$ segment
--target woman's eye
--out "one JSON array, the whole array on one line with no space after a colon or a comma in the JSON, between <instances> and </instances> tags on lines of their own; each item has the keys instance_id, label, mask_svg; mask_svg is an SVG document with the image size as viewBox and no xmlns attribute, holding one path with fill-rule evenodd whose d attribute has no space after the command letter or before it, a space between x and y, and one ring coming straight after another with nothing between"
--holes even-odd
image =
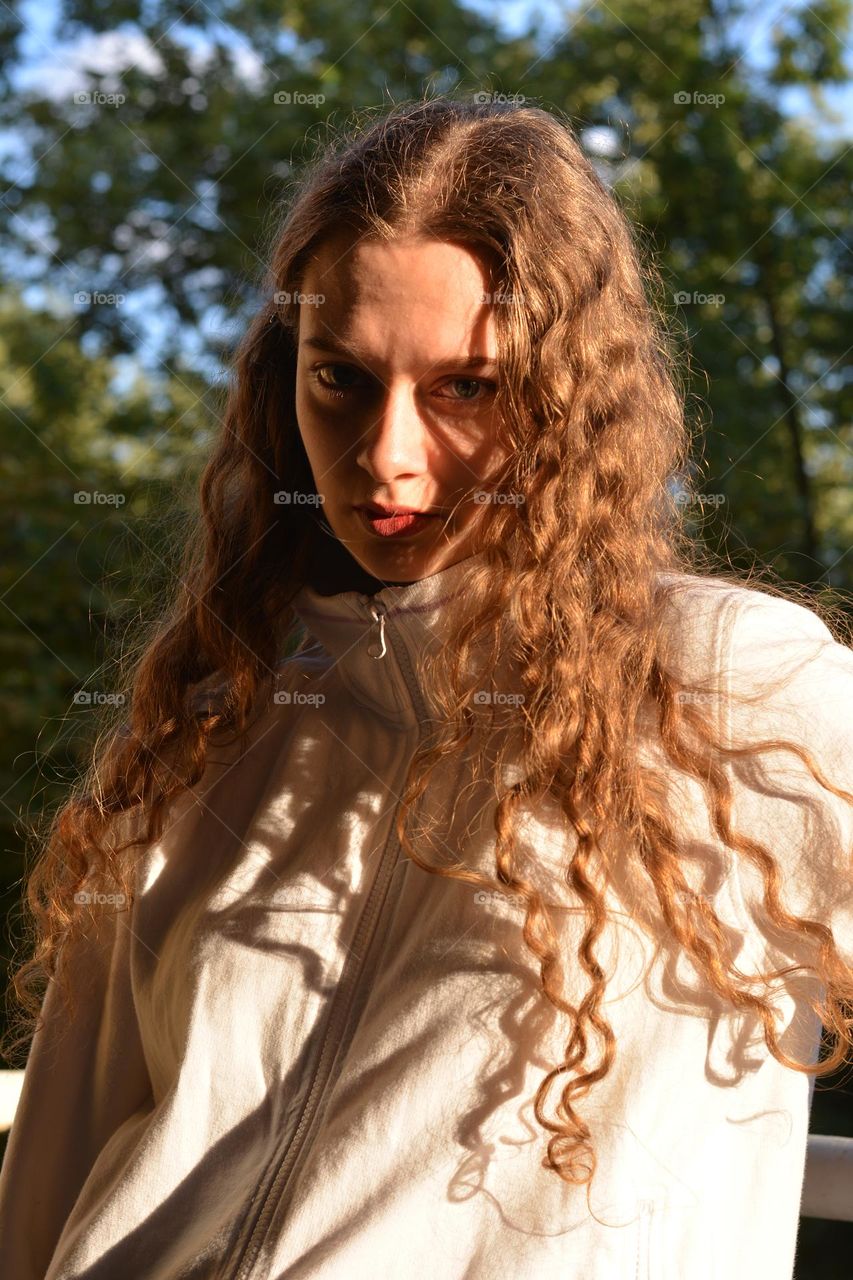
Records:
<instances>
[{"instance_id":1,"label":"woman's eye","mask_svg":"<svg viewBox=\"0 0 853 1280\"><path fill-rule=\"evenodd\" d=\"M335 378L340 370L347 374L354 374L358 372L347 365L333 364L317 367L314 374L317 382L326 393L334 398L342 398L351 387L346 384L342 387L329 384L322 375L327 375L329 371L336 371Z\"/></svg>"},{"instance_id":2,"label":"woman's eye","mask_svg":"<svg viewBox=\"0 0 853 1280\"><path fill-rule=\"evenodd\" d=\"M351 366L343 364L328 364L317 367L311 374L326 396L336 399L342 399L358 385L359 371ZM494 392L497 384L491 380L459 376L448 380L442 387L450 386L457 389L462 388L462 393L451 395L440 394L439 398L452 400L458 403L478 403ZM343 377L343 385L339 384Z\"/></svg>"},{"instance_id":3,"label":"woman's eye","mask_svg":"<svg viewBox=\"0 0 853 1280\"><path fill-rule=\"evenodd\" d=\"M472 388L475 393L480 389L487 393L494 390L496 384L490 380L473 378L457 377L450 380L449 385L467 387L470 391ZM484 395L478 396L476 394L462 394L464 395L450 397L453 399L457 399L461 401L472 401L484 399Z\"/></svg>"}]
</instances>

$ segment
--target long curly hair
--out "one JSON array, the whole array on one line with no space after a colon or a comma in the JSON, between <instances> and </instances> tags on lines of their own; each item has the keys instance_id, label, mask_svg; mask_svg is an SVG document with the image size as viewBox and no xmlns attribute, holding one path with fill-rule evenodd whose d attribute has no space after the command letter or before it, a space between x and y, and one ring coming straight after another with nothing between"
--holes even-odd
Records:
<instances>
[{"instance_id":1,"label":"long curly hair","mask_svg":"<svg viewBox=\"0 0 853 1280\"><path fill-rule=\"evenodd\" d=\"M673 670L663 620L673 575L688 574L746 586L746 579L713 561L687 526L693 451L660 268L580 144L570 121L535 105L440 94L361 114L322 143L270 225L262 303L236 351L218 439L200 479L196 524L189 528L172 598L147 628L122 677L126 709L104 710L104 726L84 776L52 817L26 885L25 903L35 929L32 954L10 981L29 1035L45 978L56 981L70 1010L76 1001L69 947L93 921L93 890L115 890L132 903L139 852L162 832L167 802L201 780L212 743L247 731L253 712L268 705L280 656L306 642L291 601L307 581L318 531L305 507L275 503L276 491L314 488L294 413L300 283L312 254L339 231L381 242L416 234L461 243L489 266L502 377L497 391L497 429L508 456L494 487L519 495L515 502L482 506L482 551L465 582L465 605L443 646L423 656L422 675L440 712L413 752L396 826L404 851L424 871L520 896L525 905L523 940L538 965L542 992L570 1027L563 1058L548 1071L535 1096L535 1115L549 1136L542 1164L569 1183L588 1184L596 1167L589 1129L572 1102L608 1073L616 1054L615 1037L602 1009L607 981L594 950L609 918L594 868L609 876L609 836L618 835L619 859L653 890L662 922L723 1002L760 1018L769 1052L792 1069L823 1076L841 1066L853 1041L853 976L825 923L789 914L780 900L780 870L767 847L733 828L728 762L783 747L796 753L822 787L852 803L798 744L781 740L725 745L702 697ZM726 931L708 899L692 893L683 873L678 815L656 769L642 763L640 744L649 723L674 769L700 784L717 838L763 876L766 911L774 924L813 944L813 968L826 994L813 1005L834 1048L817 1064L790 1060L779 1045L770 998L753 987L781 974L743 975L735 966ZM418 816L437 764L464 757L495 788L494 879L446 856L448 835ZM554 806L566 833L563 880L585 912L577 962L590 985L577 1008L564 997L556 921L517 847L520 817L544 801ZM484 662L493 673L510 662L522 682L523 702L504 714L476 699ZM548 1090L564 1075L553 1119L544 1112ZM763 581L763 590L794 599L799 590ZM592 1032L602 1039L600 1061L588 1064ZM810 602L826 620L833 607Z\"/></svg>"}]
</instances>

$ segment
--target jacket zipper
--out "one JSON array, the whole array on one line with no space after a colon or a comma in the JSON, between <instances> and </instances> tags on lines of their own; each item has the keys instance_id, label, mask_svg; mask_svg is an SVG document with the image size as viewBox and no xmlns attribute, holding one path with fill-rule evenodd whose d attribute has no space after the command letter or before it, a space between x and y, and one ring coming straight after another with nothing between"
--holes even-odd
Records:
<instances>
[{"instance_id":1,"label":"jacket zipper","mask_svg":"<svg viewBox=\"0 0 853 1280\"><path fill-rule=\"evenodd\" d=\"M264 1195L248 1239L238 1257L232 1280L249 1280L275 1215L282 1209L293 1190L300 1161L310 1149L309 1135L330 1083L336 1061L342 1063L357 1026L361 1005L359 1001L359 980L367 969L372 945L400 849L393 819L391 831L359 921L351 949L357 960L348 973L343 972L333 1002L313 1076L297 1125L278 1163L278 1167ZM413 671L404 646L393 644L393 648L414 706L421 721L426 718L426 708L415 683ZM382 658L387 651L385 628L385 605L362 596L361 601L379 627L379 638L367 648L372 657Z\"/></svg>"}]
</instances>

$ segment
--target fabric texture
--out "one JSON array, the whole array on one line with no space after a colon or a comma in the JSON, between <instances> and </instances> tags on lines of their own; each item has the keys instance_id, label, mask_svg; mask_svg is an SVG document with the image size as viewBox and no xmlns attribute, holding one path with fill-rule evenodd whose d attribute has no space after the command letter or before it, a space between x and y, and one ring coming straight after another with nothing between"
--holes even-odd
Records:
<instances>
[{"instance_id":1,"label":"fabric texture","mask_svg":"<svg viewBox=\"0 0 853 1280\"><path fill-rule=\"evenodd\" d=\"M446 1280L791 1280L813 1079L784 1067L769 1054L756 1018L724 1009L663 926L653 891L628 875L607 888L611 922L596 947L609 981L604 1010L618 1042L611 1072L575 1105L589 1127L599 1163L589 1196L542 1167L546 1138L531 1108L538 1084L565 1052L568 1030L539 992L538 970L520 935L525 911L516 898L424 872L401 853L394 826L407 765L431 710L416 676L418 655L441 640L463 599L465 561L409 587L323 598L306 587L295 602L312 642L281 664L275 698L254 720L245 749L215 748L201 784L174 802L163 832L141 855L132 909L104 912L98 935L80 945L74 968L84 994L78 1019L68 1026L49 986L0 1178L0 1251L4 1280L140 1277L150 1280L408 1280L415 1275ZM764 678L784 672L788 683L740 709L717 697L721 733L793 738L810 749L830 781L853 792L853 656L810 610L761 592L678 574L668 621L685 674L759 692ZM820 789L792 752L779 752L770 775L730 762L735 827L765 841L780 863L786 904L828 925L853 964L852 807ZM764 883L752 861L727 849L712 830L698 783L666 771L686 841L685 873L695 894L707 894L733 940L742 970L805 962L790 936L753 917ZM571 838L545 805L525 818L519 840L539 868L559 921L570 1002L580 1003L588 984L575 955L584 917L559 875ZM780 1044L792 1056L816 1062L820 1028L806 998L817 990L801 974L778 993ZM436 778L435 803L456 803L460 823L481 812L464 857L494 878L488 798L459 795L458 765L448 762Z\"/></svg>"}]
</instances>

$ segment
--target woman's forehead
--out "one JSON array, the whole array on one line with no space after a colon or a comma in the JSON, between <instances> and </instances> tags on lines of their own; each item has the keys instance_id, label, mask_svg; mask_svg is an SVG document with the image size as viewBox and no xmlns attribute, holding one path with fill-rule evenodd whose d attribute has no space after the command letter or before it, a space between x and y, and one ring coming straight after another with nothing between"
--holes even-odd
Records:
<instances>
[{"instance_id":1,"label":"woman's forehead","mask_svg":"<svg viewBox=\"0 0 853 1280\"><path fill-rule=\"evenodd\" d=\"M343 252L327 244L301 283L306 303L300 306L300 341L305 345L343 348L356 359L383 361L393 351L399 356L408 347L428 355L432 364L477 356L486 361L497 359L497 339L491 309L485 298L488 280L476 259L454 243L422 240L387 244L370 241Z\"/></svg>"}]
</instances>

